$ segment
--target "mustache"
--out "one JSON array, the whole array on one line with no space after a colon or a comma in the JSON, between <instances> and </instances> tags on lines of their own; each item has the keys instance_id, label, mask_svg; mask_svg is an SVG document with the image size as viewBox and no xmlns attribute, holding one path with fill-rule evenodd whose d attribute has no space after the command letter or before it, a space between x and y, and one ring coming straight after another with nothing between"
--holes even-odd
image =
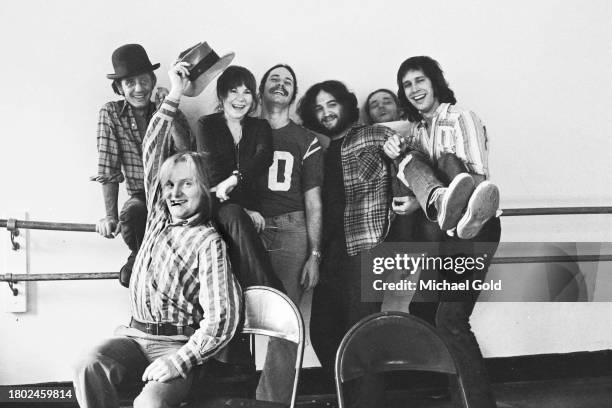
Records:
<instances>
[{"instance_id":1,"label":"mustache","mask_svg":"<svg viewBox=\"0 0 612 408\"><path fill-rule=\"evenodd\" d=\"M288 90L281 84L279 84L270 89L269 93L275 93L273 92L281 91L283 94L283 96L288 96L289 94Z\"/></svg>"}]
</instances>

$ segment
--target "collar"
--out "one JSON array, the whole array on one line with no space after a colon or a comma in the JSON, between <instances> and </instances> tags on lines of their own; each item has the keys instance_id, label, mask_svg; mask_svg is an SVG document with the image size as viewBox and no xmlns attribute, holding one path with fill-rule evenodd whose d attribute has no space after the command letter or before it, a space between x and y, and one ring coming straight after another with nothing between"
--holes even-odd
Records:
<instances>
[{"instance_id":1,"label":"collar","mask_svg":"<svg viewBox=\"0 0 612 408\"><path fill-rule=\"evenodd\" d=\"M435 120L446 112L448 108L451 104L449 103L440 103L438 107L436 109L432 118L431 124L432 123L433 124ZM427 120L423 117L419 123L419 127L423 127L428 130Z\"/></svg>"},{"instance_id":2,"label":"collar","mask_svg":"<svg viewBox=\"0 0 612 408\"><path fill-rule=\"evenodd\" d=\"M130 113L133 117L132 106L124 99L118 102L121 104L121 108L119 112L119 116L128 115L129 117ZM150 100L149 103L147 114L147 118L150 118L153 114L154 113L156 108L154 103Z\"/></svg>"},{"instance_id":3,"label":"collar","mask_svg":"<svg viewBox=\"0 0 612 408\"><path fill-rule=\"evenodd\" d=\"M168 226L174 227L177 226L181 226L190 227L195 226L201 223L202 219L201 213L199 212L187 219L181 220L174 222L170 219Z\"/></svg>"}]
</instances>

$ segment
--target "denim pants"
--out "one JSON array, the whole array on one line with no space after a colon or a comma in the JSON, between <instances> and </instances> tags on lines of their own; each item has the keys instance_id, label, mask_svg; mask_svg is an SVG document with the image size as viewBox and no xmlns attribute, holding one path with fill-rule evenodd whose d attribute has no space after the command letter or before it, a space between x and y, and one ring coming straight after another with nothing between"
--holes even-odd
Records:
<instances>
[{"instance_id":1,"label":"denim pants","mask_svg":"<svg viewBox=\"0 0 612 408\"><path fill-rule=\"evenodd\" d=\"M436 214L431 212L431 206L428 205L431 194L436 188L446 186L459 174L467 171L465 166L456 155L449 153L443 155L433 163L422 153L417 151L410 151L406 157L407 161L402 172L398 176L408 183L408 187L412 190L418 201L421 207L429 219L433 221L436 219Z\"/></svg>"},{"instance_id":2,"label":"denim pants","mask_svg":"<svg viewBox=\"0 0 612 408\"><path fill-rule=\"evenodd\" d=\"M138 386L142 386L142 375L149 364L156 359L162 356L173 353L185 343L168 339L158 340L151 337L137 337L119 336L104 341L84 355L74 367L74 376L73 381L77 400L81 408L119 408L119 397L118 392L132 390ZM162 407L179 407L181 403L187 399L193 378L197 375L198 368L194 368L188 373L187 378L179 377L166 382L150 381L145 384L140 393L134 401L134 408L143 407L151 408Z\"/></svg>"},{"instance_id":3,"label":"denim pants","mask_svg":"<svg viewBox=\"0 0 612 408\"><path fill-rule=\"evenodd\" d=\"M119 220L121 223L121 231L122 237L129 248L135 255L138 251L143 240L146 225L147 211L145 197L145 193L138 193L133 195L125 202L119 215Z\"/></svg>"},{"instance_id":4,"label":"denim pants","mask_svg":"<svg viewBox=\"0 0 612 408\"><path fill-rule=\"evenodd\" d=\"M261 237L268 252L275 273L281 281L290 299L299 306L304 291L300 283L303 268L309 256L308 245L308 239L305 216L303 211L297 211L273 217L266 218L266 227ZM265 361L256 393L256 399L289 404L294 380L297 344L280 339L270 338Z\"/></svg>"}]
</instances>

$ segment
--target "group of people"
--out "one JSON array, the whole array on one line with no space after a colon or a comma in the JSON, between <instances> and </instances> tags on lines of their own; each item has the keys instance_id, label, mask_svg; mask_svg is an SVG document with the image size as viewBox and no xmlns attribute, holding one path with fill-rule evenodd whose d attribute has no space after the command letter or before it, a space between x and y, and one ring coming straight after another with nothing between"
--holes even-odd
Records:
<instances>
[{"instance_id":1,"label":"group of people","mask_svg":"<svg viewBox=\"0 0 612 408\"><path fill-rule=\"evenodd\" d=\"M220 57L204 42L184 52L169 70L170 91L158 88L153 102L158 64L152 64L142 45L130 44L118 48L111 57L115 73L108 75L114 91L124 99L103 105L98 122L98 174L92 178L102 184L106 215L97 224L97 232L108 238L121 233L131 253L119 276L122 284L130 288L131 324L119 327L114 336L95 347L76 364L74 381L78 402L83 407L117 407L119 390L144 380L146 384L134 402L135 407L177 406L187 398L192 382L216 360L225 363L244 363L244 343L238 335L242 310L241 288L263 284L283 290L297 305L306 291L313 289L310 329L312 345L324 370L331 374L337 346L348 329L361 318L380 310L380 304L361 300L361 256L384 242L439 242L441 253L453 255L466 250L466 243L489 242L490 260L500 239L499 190L489 181L486 131L477 114L459 107L438 63L429 57L412 57L403 62L397 73L398 94L384 88L370 93L363 107L370 124L360 124L357 98L341 81L329 80L312 85L300 100L297 109L302 125L289 118L298 93L296 72L287 64L276 64L266 71L258 85L249 69L230 65L233 53ZM435 301L410 303L410 312L431 322L448 341L455 355L472 406L495 407L481 352L468 322L478 294L473 290L459 299L440 294ZM292 392L295 346L282 340L271 340L257 390L257 399L288 403ZM195 136L179 107L182 98L199 94L220 72L216 85L220 111L199 119ZM129 198L118 213L118 185L125 179ZM362 386L353 393L355 405L371 406ZM466 280L482 278L486 270L450 278ZM261 103L261 118L252 117Z\"/></svg>"}]
</instances>

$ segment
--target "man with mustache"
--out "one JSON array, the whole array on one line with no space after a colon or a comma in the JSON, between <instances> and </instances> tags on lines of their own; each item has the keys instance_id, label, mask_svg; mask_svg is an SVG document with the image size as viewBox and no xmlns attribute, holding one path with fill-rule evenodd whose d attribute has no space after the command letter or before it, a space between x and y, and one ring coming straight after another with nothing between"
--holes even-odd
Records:
<instances>
[{"instance_id":1,"label":"man with mustache","mask_svg":"<svg viewBox=\"0 0 612 408\"><path fill-rule=\"evenodd\" d=\"M268 120L272 128L274 158L267 174L257 182L262 214L265 218L265 229L261 236L269 252L274 272L281 280L288 296L299 306L302 294L317 285L319 274L319 264L321 257L320 245L322 225L321 186L323 182L322 148L316 137L310 132L293 122L289 116L289 110L297 95L297 81L295 73L289 65L278 64L267 70L258 87L263 106L262 117ZM270 339L266 359L256 394L257 399L285 403L290 402L294 377L294 364L297 348L293 343L278 339Z\"/></svg>"},{"instance_id":2,"label":"man with mustache","mask_svg":"<svg viewBox=\"0 0 612 408\"><path fill-rule=\"evenodd\" d=\"M145 199L142 142L148 125L156 109L156 105L151 100L157 79L153 71L160 67L160 63L152 64L144 48L138 44L127 44L116 49L112 55L112 62L115 72L106 76L113 81L111 85L114 92L123 97L123 100L107 102L99 112L97 136L97 145L99 154L97 175L90 180L101 182L106 212L106 216L97 222L95 231L107 238L113 238L120 232L131 252L125 265L121 268L119 280L123 286L128 287L135 258L144 236L147 213ZM189 137L177 137L176 140L187 140L191 144L181 146L175 145L173 137L170 153L194 149L193 139L187 121L182 112L178 111L172 131ZM118 205L119 183L126 181L126 187L129 197L119 214ZM168 93L164 88L159 88L157 92Z\"/></svg>"}]
</instances>

